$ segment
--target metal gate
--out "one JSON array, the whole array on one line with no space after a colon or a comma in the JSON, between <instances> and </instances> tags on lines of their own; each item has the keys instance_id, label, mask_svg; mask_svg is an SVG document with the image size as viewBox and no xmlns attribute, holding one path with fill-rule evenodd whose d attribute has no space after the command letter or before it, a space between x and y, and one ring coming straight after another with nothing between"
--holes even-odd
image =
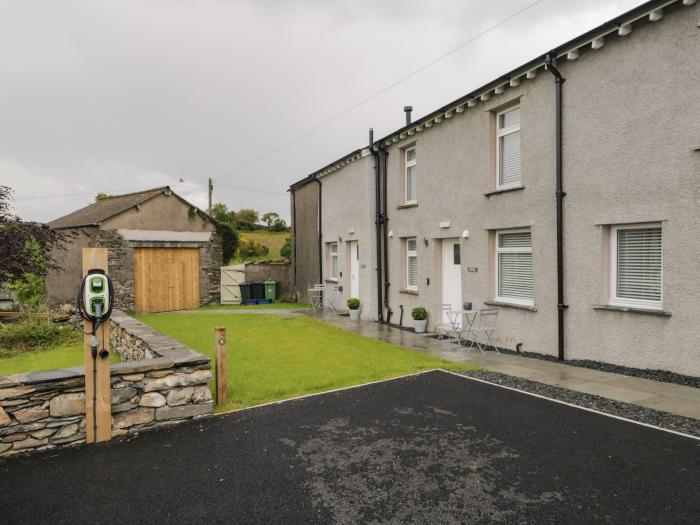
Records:
<instances>
[{"instance_id":1,"label":"metal gate","mask_svg":"<svg viewBox=\"0 0 700 525\"><path fill-rule=\"evenodd\" d=\"M240 283L244 281L245 269L245 264L237 264L239 265L226 266L220 268L221 282L221 304L241 304Z\"/></svg>"}]
</instances>

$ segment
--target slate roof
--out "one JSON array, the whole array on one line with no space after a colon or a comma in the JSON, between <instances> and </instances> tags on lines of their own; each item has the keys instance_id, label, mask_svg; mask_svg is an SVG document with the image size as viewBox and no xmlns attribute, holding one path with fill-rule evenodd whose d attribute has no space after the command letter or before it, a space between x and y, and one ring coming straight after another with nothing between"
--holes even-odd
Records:
<instances>
[{"instance_id":1,"label":"slate roof","mask_svg":"<svg viewBox=\"0 0 700 525\"><path fill-rule=\"evenodd\" d=\"M100 223L150 199L171 190L168 186L164 186L138 192L112 196L96 202L49 222L48 226L52 228L71 228L89 226L96 226Z\"/></svg>"}]
</instances>

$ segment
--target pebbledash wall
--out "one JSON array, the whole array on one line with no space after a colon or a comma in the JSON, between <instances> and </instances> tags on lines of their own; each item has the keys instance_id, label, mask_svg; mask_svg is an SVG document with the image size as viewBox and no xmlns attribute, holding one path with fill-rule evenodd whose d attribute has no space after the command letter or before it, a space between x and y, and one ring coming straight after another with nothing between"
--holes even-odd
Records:
<instances>
[{"instance_id":1,"label":"pebbledash wall","mask_svg":"<svg viewBox=\"0 0 700 525\"><path fill-rule=\"evenodd\" d=\"M158 426L167 425L207 415L213 413L213 403L208 383L211 378L211 366L209 358L192 350L117 310L111 316L111 349L119 354L124 362L111 365L111 390L112 436L132 434ZM85 387L83 366L65 369L24 373L0 378L0 456L32 450L38 450L85 442Z\"/></svg>"}]
</instances>

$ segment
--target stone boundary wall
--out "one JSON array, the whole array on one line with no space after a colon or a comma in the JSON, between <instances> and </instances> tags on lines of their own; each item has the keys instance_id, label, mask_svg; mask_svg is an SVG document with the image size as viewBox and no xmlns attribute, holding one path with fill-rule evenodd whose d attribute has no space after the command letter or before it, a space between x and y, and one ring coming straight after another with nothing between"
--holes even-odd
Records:
<instances>
[{"instance_id":1,"label":"stone boundary wall","mask_svg":"<svg viewBox=\"0 0 700 525\"><path fill-rule=\"evenodd\" d=\"M286 262L262 262L258 263L246 263L244 273L245 282L254 283L263 282L267 280L275 280L278 284L278 299L285 297L293 296L292 275L292 268L290 263Z\"/></svg>"},{"instance_id":2,"label":"stone boundary wall","mask_svg":"<svg viewBox=\"0 0 700 525\"><path fill-rule=\"evenodd\" d=\"M111 316L111 346L126 362L111 365L112 436L137 433L143 430L207 415L213 413L213 403L208 383L212 376L210 359L161 334L116 309ZM17 374L0 378L0 456L31 450L38 450L85 442L85 387L83 366L64 369Z\"/></svg>"}]
</instances>

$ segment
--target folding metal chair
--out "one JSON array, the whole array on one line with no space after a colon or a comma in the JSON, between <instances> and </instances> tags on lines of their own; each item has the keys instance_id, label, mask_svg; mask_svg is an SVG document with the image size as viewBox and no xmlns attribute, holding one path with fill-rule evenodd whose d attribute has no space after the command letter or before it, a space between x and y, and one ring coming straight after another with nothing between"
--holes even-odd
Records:
<instances>
[{"instance_id":1,"label":"folding metal chair","mask_svg":"<svg viewBox=\"0 0 700 525\"><path fill-rule=\"evenodd\" d=\"M340 295L340 287L337 285L325 286L325 292L323 295L323 310L332 312L337 314L338 312L335 302Z\"/></svg>"},{"instance_id":2,"label":"folding metal chair","mask_svg":"<svg viewBox=\"0 0 700 525\"><path fill-rule=\"evenodd\" d=\"M493 333L495 332L498 313L498 309L493 308L491 309L480 309L475 325L470 328L470 334L474 336L474 341L481 352L484 353L484 346L492 346L496 352L499 353L497 348L493 345L492 340Z\"/></svg>"},{"instance_id":3,"label":"folding metal chair","mask_svg":"<svg viewBox=\"0 0 700 525\"><path fill-rule=\"evenodd\" d=\"M445 312L452 309L451 305L446 303L447 304L438 304L430 305L431 312L435 312L435 319L441 320L435 322L435 330L438 340L442 340L445 338L449 338L450 332L454 330L453 324L448 322L444 322L444 318Z\"/></svg>"},{"instance_id":4,"label":"folding metal chair","mask_svg":"<svg viewBox=\"0 0 700 525\"><path fill-rule=\"evenodd\" d=\"M325 285L321 284L317 284L313 288L308 289L309 296L310 306L313 312L314 311L323 309L323 299L325 292Z\"/></svg>"}]
</instances>

